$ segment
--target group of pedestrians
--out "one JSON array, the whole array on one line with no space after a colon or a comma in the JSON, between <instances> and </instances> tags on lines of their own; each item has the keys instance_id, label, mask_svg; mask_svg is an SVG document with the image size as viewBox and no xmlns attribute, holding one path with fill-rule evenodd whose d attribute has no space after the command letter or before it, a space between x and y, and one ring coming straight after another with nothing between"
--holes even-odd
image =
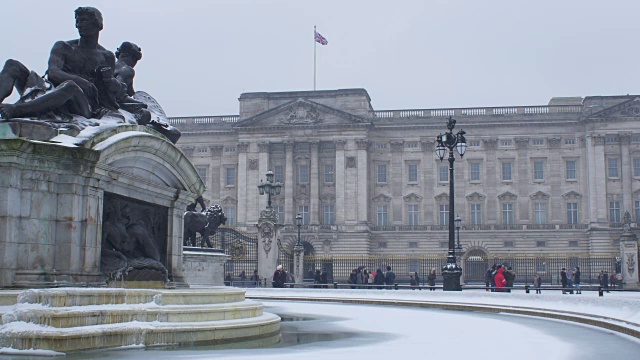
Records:
<instances>
[{"instance_id":1,"label":"group of pedestrians","mask_svg":"<svg viewBox=\"0 0 640 360\"><path fill-rule=\"evenodd\" d=\"M497 292L511 292L516 276L516 274L512 267L500 264L493 264L493 266L486 271L485 278L485 285L487 289L486 291Z\"/></svg>"},{"instance_id":2,"label":"group of pedestrians","mask_svg":"<svg viewBox=\"0 0 640 360\"><path fill-rule=\"evenodd\" d=\"M571 269L567 272L566 268L563 267L560 272L562 291L563 294L574 294L574 286L575 288L575 294L581 294L581 290L580 286L581 282L581 273L580 268L581 267L577 266L573 269Z\"/></svg>"},{"instance_id":3,"label":"group of pedestrians","mask_svg":"<svg viewBox=\"0 0 640 360\"><path fill-rule=\"evenodd\" d=\"M224 282L225 286L231 286L231 285L243 287L260 287L261 283L260 282L260 277L258 274L258 270L254 270L253 274L249 277L248 279L244 270L239 273L238 277L238 281L234 281L232 276L230 272L225 275Z\"/></svg>"}]
</instances>

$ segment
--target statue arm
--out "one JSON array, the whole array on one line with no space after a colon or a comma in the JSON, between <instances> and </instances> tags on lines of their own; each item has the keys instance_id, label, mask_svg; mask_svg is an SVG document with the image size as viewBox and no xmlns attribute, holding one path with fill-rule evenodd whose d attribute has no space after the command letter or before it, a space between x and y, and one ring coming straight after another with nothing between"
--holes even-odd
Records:
<instances>
[{"instance_id":1,"label":"statue arm","mask_svg":"<svg viewBox=\"0 0 640 360\"><path fill-rule=\"evenodd\" d=\"M86 97L90 99L95 99L94 103L98 103L97 98L97 89L94 84L78 75L71 74L63 70L65 63L65 56L68 51L69 44L63 41L57 41L54 45L51 51L48 63L48 78L54 85L59 86L63 81L72 80L84 91Z\"/></svg>"}]
</instances>

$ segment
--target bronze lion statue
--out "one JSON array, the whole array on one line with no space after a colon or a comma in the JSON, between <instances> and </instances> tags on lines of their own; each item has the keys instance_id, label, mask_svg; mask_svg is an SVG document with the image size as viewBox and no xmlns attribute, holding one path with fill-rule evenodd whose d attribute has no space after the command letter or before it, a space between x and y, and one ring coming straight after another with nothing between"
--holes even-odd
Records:
<instances>
[{"instance_id":1,"label":"bronze lion statue","mask_svg":"<svg viewBox=\"0 0 640 360\"><path fill-rule=\"evenodd\" d=\"M190 245L194 247L197 246L196 233L201 234L201 241L200 246L205 248L205 242L208 247L213 247L209 239L209 236L214 235L218 227L225 224L227 219L222 209L219 205L213 205L201 212L191 211L184 212L184 245L186 246Z\"/></svg>"}]
</instances>

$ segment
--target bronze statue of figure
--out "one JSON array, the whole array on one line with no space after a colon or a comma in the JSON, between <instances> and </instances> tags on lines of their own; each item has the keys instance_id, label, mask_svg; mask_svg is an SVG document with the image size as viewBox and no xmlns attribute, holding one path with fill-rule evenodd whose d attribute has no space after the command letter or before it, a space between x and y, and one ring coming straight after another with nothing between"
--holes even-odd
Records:
<instances>
[{"instance_id":1,"label":"bronze statue of figure","mask_svg":"<svg viewBox=\"0 0 640 360\"><path fill-rule=\"evenodd\" d=\"M225 224L227 219L222 209L219 205L211 205L206 211L198 212L195 211L195 204L193 207L193 211L187 211L184 215L184 237L183 242L186 247L189 243L195 247L196 245L196 233L200 233L201 237L201 247L204 247L205 242L209 248L213 247L209 240L209 236L214 235L218 227Z\"/></svg>"},{"instance_id":2,"label":"bronze statue of figure","mask_svg":"<svg viewBox=\"0 0 640 360\"><path fill-rule=\"evenodd\" d=\"M15 60L8 60L0 73L0 100L4 100L10 94L14 85L21 95L21 99L15 104L0 104L0 116L4 119L42 115L52 111L58 111L63 114L84 116L85 118L100 117L102 105L113 110L115 102L110 100L114 95L106 93L99 94L97 85L118 83L108 72L115 67L115 56L98 43L99 32L103 29L102 15L97 9L89 7L81 7L75 10L76 24L80 38L75 40L59 41L54 44L49 57L47 74L48 80L55 88L51 88L43 79L34 90L25 94L30 76L33 84L36 77L22 64Z\"/></svg>"},{"instance_id":3,"label":"bronze statue of figure","mask_svg":"<svg viewBox=\"0 0 640 360\"><path fill-rule=\"evenodd\" d=\"M142 56L141 48L130 42L123 42L116 54L102 47L98 41L100 32L103 28L103 19L100 11L92 7L81 7L75 10L76 27L80 36L79 39L56 42L51 49L46 79L42 78L18 61L11 59L6 62L0 73L0 118L5 120L19 118L35 118L55 128L61 127L57 123L64 123L65 127L81 130L88 125L95 125L99 123L85 119L100 119L107 114L118 118L123 122L136 123L149 126L162 134L175 144L181 136L181 132L167 122L164 111L151 96L144 92L135 92L133 87L134 67ZM20 95L20 100L14 104L1 104L12 92L14 87ZM129 112L135 117L127 119L127 115L116 111L120 109Z\"/></svg>"}]
</instances>

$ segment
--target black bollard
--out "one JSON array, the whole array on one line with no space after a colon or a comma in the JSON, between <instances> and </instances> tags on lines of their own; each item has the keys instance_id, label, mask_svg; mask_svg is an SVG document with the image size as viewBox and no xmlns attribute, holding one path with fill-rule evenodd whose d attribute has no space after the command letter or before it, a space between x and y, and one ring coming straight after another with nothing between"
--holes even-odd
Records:
<instances>
[{"instance_id":1,"label":"black bollard","mask_svg":"<svg viewBox=\"0 0 640 360\"><path fill-rule=\"evenodd\" d=\"M603 297L603 289L602 287L598 287L598 295L599 297Z\"/></svg>"},{"instance_id":2,"label":"black bollard","mask_svg":"<svg viewBox=\"0 0 640 360\"><path fill-rule=\"evenodd\" d=\"M398 290L398 285L396 282L394 285L394 289L397 290Z\"/></svg>"},{"instance_id":3,"label":"black bollard","mask_svg":"<svg viewBox=\"0 0 640 360\"><path fill-rule=\"evenodd\" d=\"M334 288L337 289L338 289L338 283L336 282L332 283L334 284Z\"/></svg>"},{"instance_id":4,"label":"black bollard","mask_svg":"<svg viewBox=\"0 0 640 360\"><path fill-rule=\"evenodd\" d=\"M525 293L528 294L530 293L530 289L529 285L525 285Z\"/></svg>"}]
</instances>

